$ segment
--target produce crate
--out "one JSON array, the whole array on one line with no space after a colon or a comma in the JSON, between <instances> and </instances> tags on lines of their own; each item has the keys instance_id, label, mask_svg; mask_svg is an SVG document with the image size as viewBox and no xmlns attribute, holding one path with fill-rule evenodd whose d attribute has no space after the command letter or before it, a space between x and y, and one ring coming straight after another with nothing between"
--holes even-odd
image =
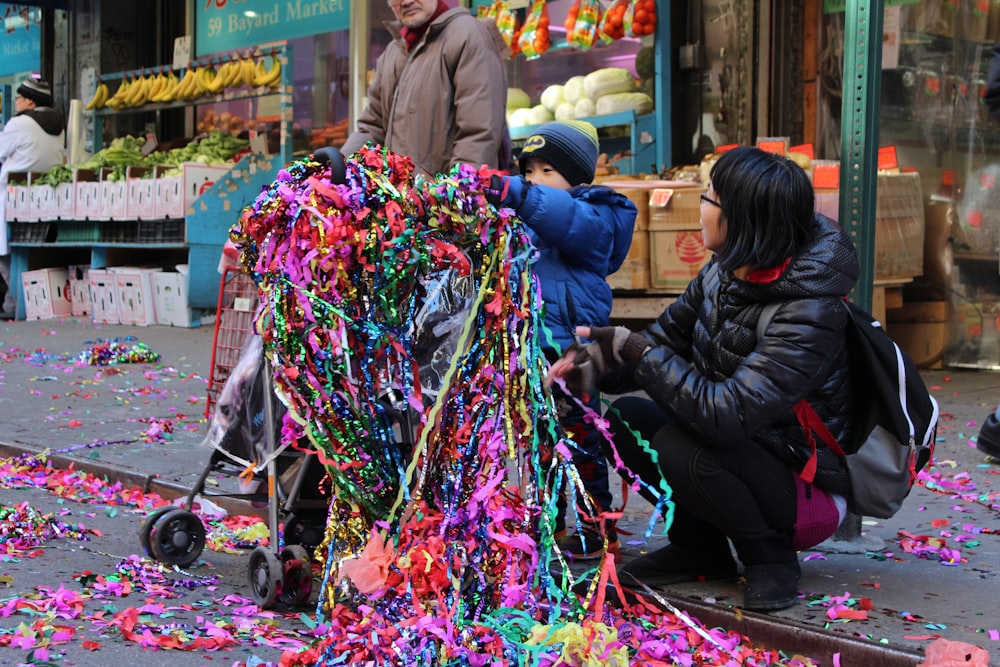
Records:
<instances>
[{"instance_id":1,"label":"produce crate","mask_svg":"<svg viewBox=\"0 0 1000 667\"><path fill-rule=\"evenodd\" d=\"M56 240L59 242L96 242L100 241L101 231L98 222L82 221L65 221L57 224Z\"/></svg>"},{"instance_id":2,"label":"produce crate","mask_svg":"<svg viewBox=\"0 0 1000 667\"><path fill-rule=\"evenodd\" d=\"M100 238L101 242L112 243L136 243L138 236L138 222L134 221L109 221L100 223Z\"/></svg>"},{"instance_id":3,"label":"produce crate","mask_svg":"<svg viewBox=\"0 0 1000 667\"><path fill-rule=\"evenodd\" d=\"M11 243L44 243L50 241L49 236L52 224L48 222L10 222L9 225L10 234L9 239Z\"/></svg>"},{"instance_id":4,"label":"produce crate","mask_svg":"<svg viewBox=\"0 0 1000 667\"><path fill-rule=\"evenodd\" d=\"M137 230L137 243L183 243L185 239L185 219L164 219L162 220L139 220Z\"/></svg>"}]
</instances>

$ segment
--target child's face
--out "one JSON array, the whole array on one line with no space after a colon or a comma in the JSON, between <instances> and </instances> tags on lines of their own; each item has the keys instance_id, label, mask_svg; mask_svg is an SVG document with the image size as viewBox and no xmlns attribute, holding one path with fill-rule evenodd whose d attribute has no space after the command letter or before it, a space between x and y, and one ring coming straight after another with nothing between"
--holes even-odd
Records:
<instances>
[{"instance_id":1,"label":"child's face","mask_svg":"<svg viewBox=\"0 0 1000 667\"><path fill-rule=\"evenodd\" d=\"M531 183L537 185L544 185L563 190L567 190L572 187L568 181L548 162L539 158L530 157L527 161L524 173L525 178Z\"/></svg>"}]
</instances>

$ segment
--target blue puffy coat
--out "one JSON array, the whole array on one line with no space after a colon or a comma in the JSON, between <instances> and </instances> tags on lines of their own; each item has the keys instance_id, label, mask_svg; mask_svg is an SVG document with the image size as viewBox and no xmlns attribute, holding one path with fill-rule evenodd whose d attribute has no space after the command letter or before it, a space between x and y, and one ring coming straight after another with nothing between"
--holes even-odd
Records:
<instances>
[{"instance_id":1,"label":"blue puffy coat","mask_svg":"<svg viewBox=\"0 0 1000 667\"><path fill-rule=\"evenodd\" d=\"M605 278L620 268L630 248L637 211L635 206L627 197L608 188L599 186L579 186L567 190L532 184L521 176L508 178L508 193L504 203L514 209L527 226L539 254L533 269L540 282L545 309L544 323L562 350L575 341L574 329L578 326L608 326L610 318L613 294Z\"/></svg>"}]
</instances>

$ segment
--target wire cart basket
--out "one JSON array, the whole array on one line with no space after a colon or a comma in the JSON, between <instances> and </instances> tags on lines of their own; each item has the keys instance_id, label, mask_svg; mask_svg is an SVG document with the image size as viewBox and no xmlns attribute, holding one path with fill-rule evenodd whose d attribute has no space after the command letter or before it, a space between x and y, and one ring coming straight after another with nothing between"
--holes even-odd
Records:
<instances>
[{"instance_id":1,"label":"wire cart basket","mask_svg":"<svg viewBox=\"0 0 1000 667\"><path fill-rule=\"evenodd\" d=\"M237 364L248 338L252 333L252 322L257 296L257 286L240 268L227 268L221 277L213 339L213 345L208 383L205 413L206 419L211 419L212 412L221 390L233 369Z\"/></svg>"}]
</instances>

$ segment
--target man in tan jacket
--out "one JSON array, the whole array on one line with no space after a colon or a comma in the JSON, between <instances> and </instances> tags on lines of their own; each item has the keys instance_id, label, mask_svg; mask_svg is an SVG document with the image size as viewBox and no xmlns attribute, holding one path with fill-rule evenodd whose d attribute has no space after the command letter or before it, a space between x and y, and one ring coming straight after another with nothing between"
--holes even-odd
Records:
<instances>
[{"instance_id":1,"label":"man in tan jacket","mask_svg":"<svg viewBox=\"0 0 1000 667\"><path fill-rule=\"evenodd\" d=\"M350 135L340 151L348 156L370 141L412 158L418 169L430 175L447 172L457 162L503 169L510 168L510 142L505 119L507 80L503 60L509 52L494 22L476 19L466 8L451 8L442 0L388 0L397 21L385 24L394 38L376 62L375 74L368 91L368 103L357 122L357 131Z\"/></svg>"}]
</instances>

